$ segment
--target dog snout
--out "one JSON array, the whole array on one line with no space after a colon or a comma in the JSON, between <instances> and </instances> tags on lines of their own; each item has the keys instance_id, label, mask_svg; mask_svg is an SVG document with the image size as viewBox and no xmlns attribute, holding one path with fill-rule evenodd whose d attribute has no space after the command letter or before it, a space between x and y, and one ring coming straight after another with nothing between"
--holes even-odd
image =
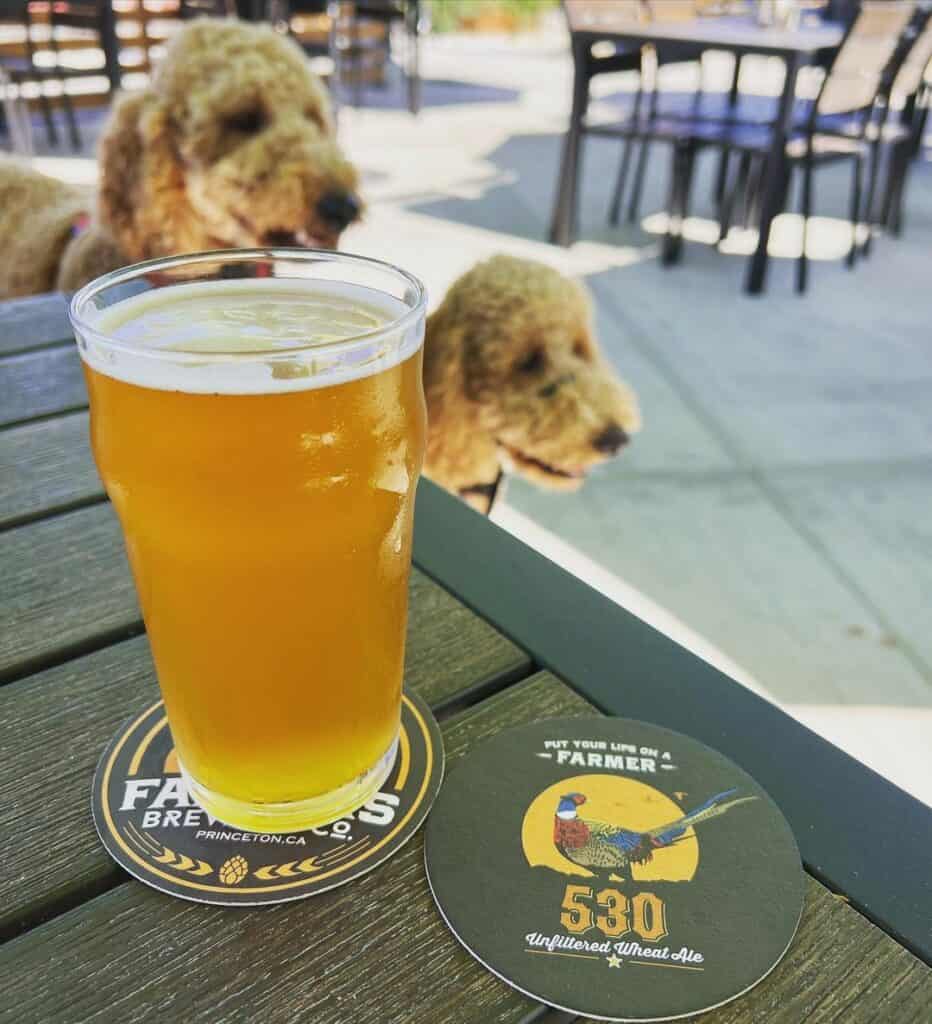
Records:
<instances>
[{"instance_id":1,"label":"dog snout","mask_svg":"<svg viewBox=\"0 0 932 1024\"><path fill-rule=\"evenodd\" d=\"M595 450L606 455L615 455L629 440L629 436L619 425L612 423L593 438L592 445Z\"/></svg>"},{"instance_id":2,"label":"dog snout","mask_svg":"<svg viewBox=\"0 0 932 1024\"><path fill-rule=\"evenodd\" d=\"M360 201L352 194L345 191L336 191L325 194L317 204L317 211L320 216L328 225L342 231L360 215Z\"/></svg>"}]
</instances>

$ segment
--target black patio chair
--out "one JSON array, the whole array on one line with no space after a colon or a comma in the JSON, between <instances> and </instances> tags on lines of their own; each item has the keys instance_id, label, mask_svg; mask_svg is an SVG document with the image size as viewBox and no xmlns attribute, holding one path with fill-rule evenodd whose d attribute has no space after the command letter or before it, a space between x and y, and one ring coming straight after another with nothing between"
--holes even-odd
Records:
<instances>
[{"instance_id":1,"label":"black patio chair","mask_svg":"<svg viewBox=\"0 0 932 1024\"><path fill-rule=\"evenodd\" d=\"M35 42L32 21L27 0L0 0L0 22L15 23L24 30L24 52L22 56L0 55L0 59L6 79L19 90L25 85L34 85L38 94L38 99L46 130L47 137L50 145L57 146L59 139L49 96L44 85L51 77L46 70L37 63L35 57Z\"/></svg>"},{"instance_id":2,"label":"black patio chair","mask_svg":"<svg viewBox=\"0 0 932 1024\"><path fill-rule=\"evenodd\" d=\"M402 64L406 86L408 106L409 111L413 114L419 113L421 102L420 51L421 11L420 0L354 0L352 7L352 18L357 19L364 19L381 22L386 26L386 45L389 45L391 25L397 22L404 26L405 52Z\"/></svg>"},{"instance_id":3,"label":"black patio chair","mask_svg":"<svg viewBox=\"0 0 932 1024\"><path fill-rule=\"evenodd\" d=\"M628 130L609 210L609 223L618 226L633 148L636 144L639 149L635 174L627 209L627 221L633 224L637 218L650 148L649 123L658 117L698 116L707 100L704 88L702 59L705 47L699 44L682 43L650 47L652 59L652 79L647 90L642 87L646 69L642 64L642 81L628 119ZM645 19L650 22L666 22L689 21L698 16L699 6L697 0L643 0L642 8ZM698 63L698 77L695 90L690 96L668 96L659 87L659 71L661 67L677 63ZM736 84L740 66L736 62L734 77ZM648 97L645 110L643 95L646 90Z\"/></svg>"},{"instance_id":4,"label":"black patio chair","mask_svg":"<svg viewBox=\"0 0 932 1024\"><path fill-rule=\"evenodd\" d=\"M916 26L916 34L911 46L896 74L891 89L891 96L899 108L898 115L892 123L888 121L882 133L882 141L888 143L889 153L887 176L879 211L868 205L869 222L884 228L895 237L901 233L903 225L904 197L910 169L921 150L932 92L932 10L925 10ZM865 247L869 250L870 234Z\"/></svg>"},{"instance_id":5,"label":"black patio chair","mask_svg":"<svg viewBox=\"0 0 932 1024\"><path fill-rule=\"evenodd\" d=\"M889 87L899 43L917 8L913 0L865 0L856 19L850 25L813 101L807 104L800 126L792 133L785 148L780 186L784 203L794 168L802 172L800 212L803 219L802 249L797 265L796 291L804 292L808 281L807 230L812 207L814 169L844 160L852 161L852 177L849 210L852 238L846 262L851 268L856 262L861 214L864 163L871 151L872 132L878 131L877 106ZM771 153L773 125L704 122L668 124L660 128L674 144L668 231L678 236L688 211L693 166L698 150L713 147L742 156L737 179L727 190L720 216L721 237L726 236L743 169L756 161L761 168ZM676 258L681 239L675 236L664 245L668 262Z\"/></svg>"},{"instance_id":6,"label":"black patio chair","mask_svg":"<svg viewBox=\"0 0 932 1024\"><path fill-rule=\"evenodd\" d=\"M353 106L360 107L363 101L363 73L371 55L377 51L387 57L390 52L391 26L397 22L403 24L405 31L405 52L402 67L406 84L408 108L413 115L420 111L422 90L419 64L423 11L419 0L235 0L242 15L254 20L267 19L287 27L293 15L328 15L331 21L331 31L326 42L302 41L301 45L310 56L330 56L333 62L333 79L339 82L350 76L353 84ZM366 21L382 23L385 27L384 37L368 40L361 31L361 24Z\"/></svg>"},{"instance_id":7,"label":"black patio chair","mask_svg":"<svg viewBox=\"0 0 932 1024\"><path fill-rule=\"evenodd\" d=\"M619 43L609 38L612 31L629 24L641 24L650 14L643 0L615 0L611 4L601 0L562 0L569 30L574 67L573 95L569 126L564 138L550 238L555 244L568 245L575 239L578 201L578 182L582 141L587 134L620 138L625 141L616 193L623 187L632 155L628 126L638 120L644 95L643 81L639 85L630 107L625 110L621 121L610 124L590 124L587 120L592 79L603 73L623 71L642 72L643 47ZM687 44L662 48L655 58L661 63L694 59L698 48ZM639 175L644 176L639 160Z\"/></svg>"},{"instance_id":8,"label":"black patio chair","mask_svg":"<svg viewBox=\"0 0 932 1024\"><path fill-rule=\"evenodd\" d=\"M102 52L104 60L103 72L108 78L112 93L119 89L121 78L115 16L110 0L49 0L50 47L55 59L54 67L48 70L46 74L60 82L60 93L73 148L78 151L81 147L81 139L73 104L66 87L66 80L101 76L101 68L75 68L63 64L61 57L61 29L81 32L86 39L89 47L96 47Z\"/></svg>"}]
</instances>

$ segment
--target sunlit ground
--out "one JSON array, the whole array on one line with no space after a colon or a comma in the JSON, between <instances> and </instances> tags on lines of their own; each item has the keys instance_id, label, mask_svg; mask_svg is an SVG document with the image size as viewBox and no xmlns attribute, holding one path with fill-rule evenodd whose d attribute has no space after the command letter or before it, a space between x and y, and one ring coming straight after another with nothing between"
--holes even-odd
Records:
<instances>
[{"instance_id":1,"label":"sunlit ground","mask_svg":"<svg viewBox=\"0 0 932 1024\"><path fill-rule=\"evenodd\" d=\"M756 229L732 227L725 239L719 241L719 225L714 219L690 216L683 221L681 233L686 241L709 245L716 245L723 254L737 256L750 255L756 248L759 237ZM852 234L850 222L831 217L811 216L808 221L806 244L807 257L812 260L838 261L845 258L851 246ZM783 213L774 218L768 243L768 253L773 258L795 259L801 254L803 235L803 219L799 214ZM644 217L641 222L643 229L651 234L662 235L667 232L668 218L666 213L658 212ZM858 244L862 243L866 235L866 227L862 225L858 230Z\"/></svg>"},{"instance_id":2,"label":"sunlit ground","mask_svg":"<svg viewBox=\"0 0 932 1024\"><path fill-rule=\"evenodd\" d=\"M776 704L806 726L932 807L932 775L926 770L932 733L932 708L823 704L781 702L743 666L652 598L616 575L611 574L577 549L521 513L503 504L494 511L493 519L498 525L639 618L762 697Z\"/></svg>"}]
</instances>

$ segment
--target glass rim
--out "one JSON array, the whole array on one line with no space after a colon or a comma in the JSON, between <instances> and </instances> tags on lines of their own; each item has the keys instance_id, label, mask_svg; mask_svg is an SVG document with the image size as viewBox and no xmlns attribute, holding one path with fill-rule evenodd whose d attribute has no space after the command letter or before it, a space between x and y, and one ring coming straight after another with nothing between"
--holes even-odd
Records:
<instances>
[{"instance_id":1,"label":"glass rim","mask_svg":"<svg viewBox=\"0 0 932 1024\"><path fill-rule=\"evenodd\" d=\"M69 304L69 318L76 333L110 349L141 357L176 363L194 355L202 362L223 363L267 359L271 356L299 356L303 354L342 353L377 342L383 337L394 334L403 334L425 314L427 303L427 288L417 276L387 261L351 253L308 248L263 247L257 248L222 249L155 258L116 269L98 277L83 286L73 295ZM327 262L375 268L396 276L414 289L415 301L403 314L386 324L330 342L293 346L280 350L265 349L205 352L194 349L170 349L148 348L122 341L102 331L82 313L92 299L108 288L153 272L185 266L224 261L242 263L260 259L299 262ZM313 279L296 277L293 281L304 281ZM180 278L177 284L193 283ZM244 283L251 279L241 278Z\"/></svg>"}]
</instances>

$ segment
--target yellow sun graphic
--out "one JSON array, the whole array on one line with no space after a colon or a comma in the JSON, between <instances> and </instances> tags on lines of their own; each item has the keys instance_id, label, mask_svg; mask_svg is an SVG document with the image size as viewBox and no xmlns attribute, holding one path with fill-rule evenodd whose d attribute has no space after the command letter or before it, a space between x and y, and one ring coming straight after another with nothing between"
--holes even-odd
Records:
<instances>
[{"instance_id":1,"label":"yellow sun graphic","mask_svg":"<svg viewBox=\"0 0 932 1024\"><path fill-rule=\"evenodd\" d=\"M642 782L615 775L589 774L565 779L543 790L530 804L523 820L521 838L524 852L530 867L546 866L565 874L591 877L593 873L564 858L555 847L553 839L554 816L561 796L574 792L583 793L587 799L579 809L579 816L636 831L642 831L672 822L683 815L684 809L663 793ZM699 846L694 830L689 827L681 840L668 847L656 850L650 862L630 865L630 874L635 881L690 881L695 874L699 861Z\"/></svg>"}]
</instances>

